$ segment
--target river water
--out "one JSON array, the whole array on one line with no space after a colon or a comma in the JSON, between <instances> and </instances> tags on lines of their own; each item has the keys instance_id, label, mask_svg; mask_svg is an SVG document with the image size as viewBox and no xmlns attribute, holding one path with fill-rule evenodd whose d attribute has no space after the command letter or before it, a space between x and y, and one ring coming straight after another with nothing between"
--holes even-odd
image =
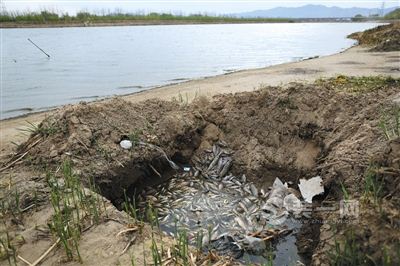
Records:
<instances>
[{"instance_id":1,"label":"river water","mask_svg":"<svg viewBox=\"0 0 400 266\"><path fill-rule=\"evenodd\" d=\"M110 96L132 93L151 88L155 86L184 81L190 79L221 74L237 70L262 67L293 61L317 55L321 56L336 53L352 45L355 41L345 38L348 34L376 26L376 23L277 23L275 24L246 24L146 26L49 28L27 29L1 29L1 109L0 118L3 119L41 110L64 104L97 99ZM49 58L28 41L28 37L51 56Z\"/></svg>"}]
</instances>

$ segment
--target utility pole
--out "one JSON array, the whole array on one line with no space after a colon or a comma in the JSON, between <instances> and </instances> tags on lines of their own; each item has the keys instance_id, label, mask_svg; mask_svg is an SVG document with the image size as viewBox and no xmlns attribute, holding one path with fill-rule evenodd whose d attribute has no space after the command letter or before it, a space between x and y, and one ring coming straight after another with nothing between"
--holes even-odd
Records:
<instances>
[{"instance_id":1,"label":"utility pole","mask_svg":"<svg viewBox=\"0 0 400 266\"><path fill-rule=\"evenodd\" d=\"M384 15L385 3L386 2L382 1L380 13L380 16L383 17Z\"/></svg>"},{"instance_id":2,"label":"utility pole","mask_svg":"<svg viewBox=\"0 0 400 266\"><path fill-rule=\"evenodd\" d=\"M6 15L7 13L6 7L4 2L2 0L1 3L1 8L0 12L2 12L0 14L2 14Z\"/></svg>"}]
</instances>

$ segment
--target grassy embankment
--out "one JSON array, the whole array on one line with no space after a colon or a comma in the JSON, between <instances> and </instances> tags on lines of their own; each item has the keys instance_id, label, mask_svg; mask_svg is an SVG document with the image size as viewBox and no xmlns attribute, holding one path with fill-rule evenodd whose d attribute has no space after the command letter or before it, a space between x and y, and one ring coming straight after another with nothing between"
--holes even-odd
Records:
<instances>
[{"instance_id":1,"label":"grassy embankment","mask_svg":"<svg viewBox=\"0 0 400 266\"><path fill-rule=\"evenodd\" d=\"M384 16L384 19L393 20L399 20L400 18L400 8L398 8L389 13Z\"/></svg>"},{"instance_id":2,"label":"grassy embankment","mask_svg":"<svg viewBox=\"0 0 400 266\"><path fill-rule=\"evenodd\" d=\"M56 13L48 11L43 11L39 12L3 12L0 16L0 21L5 27L7 24L22 25L26 24L41 25L54 25L84 24L86 25L102 23L137 23L150 24L154 23L161 24L170 24L175 23L179 24L190 23L246 23L269 22L294 22L294 19L278 18L240 18L224 16L215 16L196 14L186 16L180 15L175 15L163 13L138 14L116 13L100 14L102 15L93 14L86 12L80 12L73 16L66 14L60 15Z\"/></svg>"},{"instance_id":3,"label":"grassy embankment","mask_svg":"<svg viewBox=\"0 0 400 266\"><path fill-rule=\"evenodd\" d=\"M348 38L356 39L361 46L371 47L371 51L400 51L400 22L396 22L386 25L382 25L375 28L370 29L363 32L358 32L350 34Z\"/></svg>"}]
</instances>

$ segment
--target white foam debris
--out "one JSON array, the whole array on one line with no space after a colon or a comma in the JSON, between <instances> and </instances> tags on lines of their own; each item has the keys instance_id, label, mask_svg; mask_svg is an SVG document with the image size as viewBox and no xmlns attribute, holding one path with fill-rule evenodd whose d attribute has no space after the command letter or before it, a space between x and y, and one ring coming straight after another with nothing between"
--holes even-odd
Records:
<instances>
[{"instance_id":1,"label":"white foam debris","mask_svg":"<svg viewBox=\"0 0 400 266\"><path fill-rule=\"evenodd\" d=\"M120 142L120 146L124 149L130 149L132 146L132 142L129 140L123 140Z\"/></svg>"},{"instance_id":2,"label":"white foam debris","mask_svg":"<svg viewBox=\"0 0 400 266\"><path fill-rule=\"evenodd\" d=\"M312 198L316 195L320 195L318 194L324 193L324 188L322 184L322 180L320 176L316 176L308 180L304 179L300 179L299 188L302 196L307 203L312 203Z\"/></svg>"},{"instance_id":3,"label":"white foam debris","mask_svg":"<svg viewBox=\"0 0 400 266\"><path fill-rule=\"evenodd\" d=\"M288 194L283 200L283 207L284 207L289 211L294 213L297 214L301 213L302 209L302 204L300 200L293 194Z\"/></svg>"}]
</instances>

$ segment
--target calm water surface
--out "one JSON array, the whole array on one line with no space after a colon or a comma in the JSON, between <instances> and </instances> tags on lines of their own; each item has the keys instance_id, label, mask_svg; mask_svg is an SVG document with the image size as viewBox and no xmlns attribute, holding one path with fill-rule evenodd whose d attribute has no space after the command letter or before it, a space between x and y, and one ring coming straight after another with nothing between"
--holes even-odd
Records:
<instances>
[{"instance_id":1,"label":"calm water surface","mask_svg":"<svg viewBox=\"0 0 400 266\"><path fill-rule=\"evenodd\" d=\"M94 99L120 94L126 94L143 90L156 86L201 77L221 74L236 70L261 67L292 61L311 56L332 54L351 46L355 42L345 38L348 34L376 26L376 23L323 23L285 24L252 24L198 25L110 27L19 29L1 29L1 119L68 103ZM50 60L26 39L31 39L52 56Z\"/></svg>"}]
</instances>

